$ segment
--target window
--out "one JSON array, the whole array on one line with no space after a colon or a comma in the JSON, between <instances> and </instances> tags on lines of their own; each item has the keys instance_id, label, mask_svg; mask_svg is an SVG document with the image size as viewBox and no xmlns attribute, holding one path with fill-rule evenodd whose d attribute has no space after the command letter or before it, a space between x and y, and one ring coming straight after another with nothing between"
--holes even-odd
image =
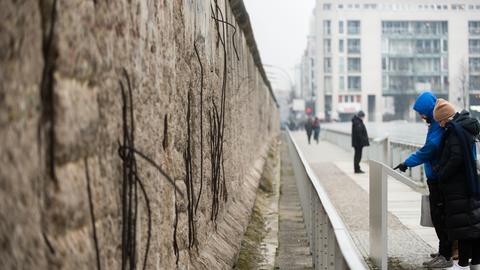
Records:
<instances>
[{"instance_id":1,"label":"window","mask_svg":"<svg viewBox=\"0 0 480 270\"><path fill-rule=\"evenodd\" d=\"M404 91L413 90L414 88L414 83L412 77L404 76L389 76L388 79L388 87L390 91Z\"/></svg>"},{"instance_id":2,"label":"window","mask_svg":"<svg viewBox=\"0 0 480 270\"><path fill-rule=\"evenodd\" d=\"M420 34L425 35L446 35L448 32L448 21L382 21L382 34L407 34L416 35Z\"/></svg>"},{"instance_id":3,"label":"window","mask_svg":"<svg viewBox=\"0 0 480 270\"><path fill-rule=\"evenodd\" d=\"M331 4L327 3L325 4L323 4L323 10L331 10Z\"/></svg>"},{"instance_id":4,"label":"window","mask_svg":"<svg viewBox=\"0 0 480 270\"><path fill-rule=\"evenodd\" d=\"M469 61L469 71L472 72L480 72L480 58L470 58Z\"/></svg>"},{"instance_id":5,"label":"window","mask_svg":"<svg viewBox=\"0 0 480 270\"><path fill-rule=\"evenodd\" d=\"M338 9L343 9L344 5L343 7L343 4L339 4L338 7Z\"/></svg>"},{"instance_id":6,"label":"window","mask_svg":"<svg viewBox=\"0 0 480 270\"><path fill-rule=\"evenodd\" d=\"M332 63L331 58L324 58L324 72L327 73L331 73L332 71Z\"/></svg>"},{"instance_id":7,"label":"window","mask_svg":"<svg viewBox=\"0 0 480 270\"><path fill-rule=\"evenodd\" d=\"M360 46L360 39L348 39L347 44L348 49L348 53L360 53L361 49Z\"/></svg>"},{"instance_id":8,"label":"window","mask_svg":"<svg viewBox=\"0 0 480 270\"><path fill-rule=\"evenodd\" d=\"M332 77L330 76L325 76L324 79L324 88L326 93L331 93L332 91Z\"/></svg>"},{"instance_id":9,"label":"window","mask_svg":"<svg viewBox=\"0 0 480 270\"><path fill-rule=\"evenodd\" d=\"M480 39L470 39L469 42L469 53L472 54L480 54Z\"/></svg>"},{"instance_id":10,"label":"window","mask_svg":"<svg viewBox=\"0 0 480 270\"><path fill-rule=\"evenodd\" d=\"M344 22L343 21L339 21L339 34L343 34L344 32Z\"/></svg>"},{"instance_id":11,"label":"window","mask_svg":"<svg viewBox=\"0 0 480 270\"><path fill-rule=\"evenodd\" d=\"M443 79L443 87L444 89L448 89L449 85L449 83L448 76L444 76Z\"/></svg>"},{"instance_id":12,"label":"window","mask_svg":"<svg viewBox=\"0 0 480 270\"><path fill-rule=\"evenodd\" d=\"M345 40L341 39L339 41L339 52L343 53L344 51L344 41Z\"/></svg>"},{"instance_id":13,"label":"window","mask_svg":"<svg viewBox=\"0 0 480 270\"><path fill-rule=\"evenodd\" d=\"M448 57L444 56L442 58L442 71L448 71Z\"/></svg>"},{"instance_id":14,"label":"window","mask_svg":"<svg viewBox=\"0 0 480 270\"><path fill-rule=\"evenodd\" d=\"M441 90L441 77L439 76L422 76L418 77L415 77L414 83L415 89L420 85L423 85L428 84L432 90L437 91Z\"/></svg>"},{"instance_id":15,"label":"window","mask_svg":"<svg viewBox=\"0 0 480 270\"><path fill-rule=\"evenodd\" d=\"M361 70L361 59L359 58L348 58L347 63L349 73L350 72L360 72Z\"/></svg>"},{"instance_id":16,"label":"window","mask_svg":"<svg viewBox=\"0 0 480 270\"><path fill-rule=\"evenodd\" d=\"M418 58L413 61L413 71L417 73L432 73L432 72L436 73L440 72L441 65L440 60L440 58Z\"/></svg>"},{"instance_id":17,"label":"window","mask_svg":"<svg viewBox=\"0 0 480 270\"><path fill-rule=\"evenodd\" d=\"M344 91L345 89L345 85L344 76L339 76L339 89L340 91Z\"/></svg>"},{"instance_id":18,"label":"window","mask_svg":"<svg viewBox=\"0 0 480 270\"><path fill-rule=\"evenodd\" d=\"M352 35L356 35L360 34L360 21L348 21L347 24L347 30L348 34Z\"/></svg>"},{"instance_id":19,"label":"window","mask_svg":"<svg viewBox=\"0 0 480 270\"><path fill-rule=\"evenodd\" d=\"M415 43L415 52L419 54L430 54L434 53L435 54L440 53L440 40L436 39L434 40L417 40Z\"/></svg>"},{"instance_id":20,"label":"window","mask_svg":"<svg viewBox=\"0 0 480 270\"><path fill-rule=\"evenodd\" d=\"M348 90L351 91L359 91L361 87L361 77L359 76L348 76Z\"/></svg>"},{"instance_id":21,"label":"window","mask_svg":"<svg viewBox=\"0 0 480 270\"><path fill-rule=\"evenodd\" d=\"M412 67L411 60L408 58L389 58L388 66L390 72L410 72L412 71Z\"/></svg>"},{"instance_id":22,"label":"window","mask_svg":"<svg viewBox=\"0 0 480 270\"><path fill-rule=\"evenodd\" d=\"M390 53L399 54L397 53L403 54L408 53L412 53L413 49L412 48L412 44L411 40L399 39L390 39L388 43L388 52Z\"/></svg>"},{"instance_id":23,"label":"window","mask_svg":"<svg viewBox=\"0 0 480 270\"><path fill-rule=\"evenodd\" d=\"M480 21L469 21L469 31L470 35L475 35L473 36L480 35Z\"/></svg>"},{"instance_id":24,"label":"window","mask_svg":"<svg viewBox=\"0 0 480 270\"><path fill-rule=\"evenodd\" d=\"M326 54L330 54L332 52L331 49L331 40L329 39L324 39L324 53Z\"/></svg>"},{"instance_id":25,"label":"window","mask_svg":"<svg viewBox=\"0 0 480 270\"><path fill-rule=\"evenodd\" d=\"M342 73L345 71L345 66L344 59L343 57L339 57L339 72Z\"/></svg>"},{"instance_id":26,"label":"window","mask_svg":"<svg viewBox=\"0 0 480 270\"><path fill-rule=\"evenodd\" d=\"M382 59L382 71L386 71L387 69L387 60L384 56Z\"/></svg>"},{"instance_id":27,"label":"window","mask_svg":"<svg viewBox=\"0 0 480 270\"><path fill-rule=\"evenodd\" d=\"M469 89L472 90L480 90L480 76L470 76L469 79Z\"/></svg>"},{"instance_id":28,"label":"window","mask_svg":"<svg viewBox=\"0 0 480 270\"><path fill-rule=\"evenodd\" d=\"M448 40L443 40L442 52L448 52Z\"/></svg>"},{"instance_id":29,"label":"window","mask_svg":"<svg viewBox=\"0 0 480 270\"><path fill-rule=\"evenodd\" d=\"M331 35L331 21L329 20L324 20L323 23L323 34L326 35Z\"/></svg>"}]
</instances>

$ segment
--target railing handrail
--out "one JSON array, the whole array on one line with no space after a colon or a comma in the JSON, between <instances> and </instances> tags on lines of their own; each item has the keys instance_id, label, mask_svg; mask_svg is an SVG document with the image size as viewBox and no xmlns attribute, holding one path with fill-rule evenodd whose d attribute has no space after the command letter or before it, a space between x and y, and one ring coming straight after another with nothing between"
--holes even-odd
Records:
<instances>
[{"instance_id":1,"label":"railing handrail","mask_svg":"<svg viewBox=\"0 0 480 270\"><path fill-rule=\"evenodd\" d=\"M401 144L418 148L421 148L422 146L421 144L404 141L400 139L393 139L389 134L378 137L370 136L369 137L369 140L373 141L381 139L388 138L391 144L392 143ZM346 131L342 130L336 129L333 127L324 126L323 129L325 130L329 130L327 131L350 136L351 136L351 132Z\"/></svg>"},{"instance_id":2,"label":"railing handrail","mask_svg":"<svg viewBox=\"0 0 480 270\"><path fill-rule=\"evenodd\" d=\"M370 250L370 257L375 264L381 269L388 269L388 223L387 219L388 211L388 176L392 177L398 181L406 184L410 186L415 184L410 178L394 170L384 163L376 160L370 160L369 165L370 169L369 174L369 214Z\"/></svg>"},{"instance_id":3,"label":"railing handrail","mask_svg":"<svg viewBox=\"0 0 480 270\"><path fill-rule=\"evenodd\" d=\"M383 162L377 160L371 159L370 158L369 162L377 163L385 171L387 175L392 177L398 181L414 189L423 187L422 183L418 183L407 176L395 170Z\"/></svg>"},{"instance_id":4,"label":"railing handrail","mask_svg":"<svg viewBox=\"0 0 480 270\"><path fill-rule=\"evenodd\" d=\"M319 180L308 163L289 130L288 131L289 138L293 144L298 155L311 183L314 187L317 195L323 206L332 225L337 241L339 247L346 262L350 269L367 270L356 247L353 242L346 226L333 205L328 195L325 190L321 185Z\"/></svg>"}]
</instances>

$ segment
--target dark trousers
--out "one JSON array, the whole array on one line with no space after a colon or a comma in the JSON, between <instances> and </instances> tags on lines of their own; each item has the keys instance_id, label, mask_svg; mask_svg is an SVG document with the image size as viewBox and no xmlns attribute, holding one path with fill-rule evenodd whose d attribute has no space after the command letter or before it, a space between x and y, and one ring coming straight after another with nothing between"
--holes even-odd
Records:
<instances>
[{"instance_id":1,"label":"dark trousers","mask_svg":"<svg viewBox=\"0 0 480 270\"><path fill-rule=\"evenodd\" d=\"M314 132L314 139L317 143L318 145L319 141L319 138L320 130L317 131L316 129Z\"/></svg>"},{"instance_id":2,"label":"dark trousers","mask_svg":"<svg viewBox=\"0 0 480 270\"><path fill-rule=\"evenodd\" d=\"M437 183L427 180L429 191L430 211L433 225L436 233L439 240L439 254L443 256L448 259L452 257L452 249L453 243L448 237L445 226L445 221L443 212L444 210L444 200L441 192Z\"/></svg>"},{"instance_id":3,"label":"dark trousers","mask_svg":"<svg viewBox=\"0 0 480 270\"><path fill-rule=\"evenodd\" d=\"M310 131L309 133L307 130L307 135L309 145L311 141L312 132Z\"/></svg>"},{"instance_id":4,"label":"dark trousers","mask_svg":"<svg viewBox=\"0 0 480 270\"><path fill-rule=\"evenodd\" d=\"M354 170L355 172L359 172L361 170L360 167L360 163L362 156L362 152L363 146L355 146L354 149Z\"/></svg>"},{"instance_id":5,"label":"dark trousers","mask_svg":"<svg viewBox=\"0 0 480 270\"><path fill-rule=\"evenodd\" d=\"M460 240L458 241L459 247L459 265L462 266L468 266L469 264L469 259L472 258L471 264L476 265L480 264L480 239L463 239L465 240Z\"/></svg>"}]
</instances>

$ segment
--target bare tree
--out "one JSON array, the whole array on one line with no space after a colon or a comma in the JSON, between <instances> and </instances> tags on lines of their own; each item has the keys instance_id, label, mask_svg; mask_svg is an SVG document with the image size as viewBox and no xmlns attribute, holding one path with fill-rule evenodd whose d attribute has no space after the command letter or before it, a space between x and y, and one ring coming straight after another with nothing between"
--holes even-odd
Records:
<instances>
[{"instance_id":1,"label":"bare tree","mask_svg":"<svg viewBox=\"0 0 480 270\"><path fill-rule=\"evenodd\" d=\"M465 59L462 59L460 66L460 69L458 77L459 86L460 94L461 92L461 97L463 108L468 110L469 108L469 76L469 71L467 63Z\"/></svg>"}]
</instances>

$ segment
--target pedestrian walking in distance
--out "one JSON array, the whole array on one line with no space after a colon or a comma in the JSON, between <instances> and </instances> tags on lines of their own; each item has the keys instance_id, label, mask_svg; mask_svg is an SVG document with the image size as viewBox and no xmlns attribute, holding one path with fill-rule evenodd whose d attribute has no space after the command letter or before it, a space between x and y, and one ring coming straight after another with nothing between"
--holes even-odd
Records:
<instances>
[{"instance_id":1,"label":"pedestrian walking in distance","mask_svg":"<svg viewBox=\"0 0 480 270\"><path fill-rule=\"evenodd\" d=\"M439 157L438 152L443 134L444 130L433 117L433 112L438 98L429 91L420 93L415 102L413 108L428 125L428 130L425 143L422 147L412 154L403 162L399 164L394 168L404 172L410 167L414 167L419 165L424 164L424 170L427 178L427 182L429 193L430 211L432 222L439 240L438 252L432 255L433 259L423 263L424 266L431 268L445 268L452 267L453 263L452 258L452 242L448 238L443 220L443 196L439 187L438 174L433 171L433 167L438 165Z\"/></svg>"},{"instance_id":2,"label":"pedestrian walking in distance","mask_svg":"<svg viewBox=\"0 0 480 270\"><path fill-rule=\"evenodd\" d=\"M313 128L313 122L311 117L308 117L308 118L305 124L305 130L307 135L308 143L309 145L311 141L312 132Z\"/></svg>"},{"instance_id":3,"label":"pedestrian walking in distance","mask_svg":"<svg viewBox=\"0 0 480 270\"><path fill-rule=\"evenodd\" d=\"M365 115L364 111L359 111L352 119L352 130L351 134L352 138L352 146L354 149L354 173L364 173L360 167L360 162L362 157L362 153L363 147L369 146L369 140L366 128L363 122Z\"/></svg>"},{"instance_id":4,"label":"pedestrian walking in distance","mask_svg":"<svg viewBox=\"0 0 480 270\"><path fill-rule=\"evenodd\" d=\"M320 119L317 117L315 117L313 123L312 128L313 126L314 137L314 139L318 145L319 141L320 127Z\"/></svg>"},{"instance_id":5,"label":"pedestrian walking in distance","mask_svg":"<svg viewBox=\"0 0 480 270\"><path fill-rule=\"evenodd\" d=\"M469 112L463 111L459 113L455 111L454 106L444 99L438 99L434 111L434 118L441 126L446 128L440 144L440 159L438 165L434 167L434 171L438 173L439 186L444 198L444 221L448 238L452 240L458 240L459 261L454 263L453 269L471 269L480 270L480 184L477 171L475 138L480 134L480 123L470 116ZM469 261L471 257L471 267Z\"/></svg>"}]
</instances>

